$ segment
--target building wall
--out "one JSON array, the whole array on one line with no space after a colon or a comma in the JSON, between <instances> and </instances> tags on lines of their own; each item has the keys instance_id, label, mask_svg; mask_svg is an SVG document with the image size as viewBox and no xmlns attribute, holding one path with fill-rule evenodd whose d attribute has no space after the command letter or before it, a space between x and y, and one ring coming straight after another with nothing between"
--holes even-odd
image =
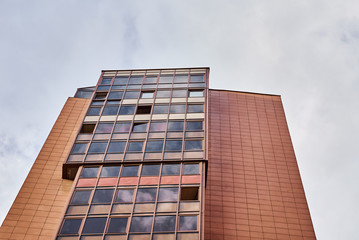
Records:
<instances>
[{"instance_id":1,"label":"building wall","mask_svg":"<svg viewBox=\"0 0 359 240\"><path fill-rule=\"evenodd\" d=\"M265 95L226 91L209 90L209 162L205 204L205 239L315 239L315 235L289 133L280 96Z\"/></svg>"},{"instance_id":2,"label":"building wall","mask_svg":"<svg viewBox=\"0 0 359 240\"><path fill-rule=\"evenodd\" d=\"M0 229L0 239L52 239L57 230L60 221L63 214L64 206L66 204L73 182L74 181L62 179L62 167L63 163L67 157L87 109L89 103L89 99L69 98L62 110L46 141L19 192Z\"/></svg>"}]
</instances>

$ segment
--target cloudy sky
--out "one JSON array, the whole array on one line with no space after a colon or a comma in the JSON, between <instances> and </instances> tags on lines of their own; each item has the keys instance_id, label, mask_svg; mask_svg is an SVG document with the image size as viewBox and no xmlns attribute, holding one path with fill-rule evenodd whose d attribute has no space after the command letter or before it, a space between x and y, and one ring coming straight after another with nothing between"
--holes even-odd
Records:
<instances>
[{"instance_id":1,"label":"cloudy sky","mask_svg":"<svg viewBox=\"0 0 359 240\"><path fill-rule=\"evenodd\" d=\"M359 239L359 159L359 2L352 0L295 0L177 1L133 1L107 0L103 1L87 0L36 1L0 0L0 113L1 118L0 133L0 222L4 218L68 96L73 96L76 88L95 84L102 69L118 69L207 66L211 68L210 87L215 88L266 93L281 94L314 226L318 239Z\"/></svg>"}]
</instances>

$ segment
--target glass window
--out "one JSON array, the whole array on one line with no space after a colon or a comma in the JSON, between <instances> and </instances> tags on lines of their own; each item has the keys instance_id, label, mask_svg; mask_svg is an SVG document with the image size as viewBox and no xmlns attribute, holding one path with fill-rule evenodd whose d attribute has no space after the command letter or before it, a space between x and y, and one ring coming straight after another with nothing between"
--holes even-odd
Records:
<instances>
[{"instance_id":1,"label":"glass window","mask_svg":"<svg viewBox=\"0 0 359 240\"><path fill-rule=\"evenodd\" d=\"M125 97L123 98L128 99L137 99L139 97L139 93L141 92L135 91L128 91L125 93Z\"/></svg>"},{"instance_id":2,"label":"glass window","mask_svg":"<svg viewBox=\"0 0 359 240\"><path fill-rule=\"evenodd\" d=\"M203 122L201 121L190 121L186 122L186 130L188 131L192 131L203 130Z\"/></svg>"},{"instance_id":3,"label":"glass window","mask_svg":"<svg viewBox=\"0 0 359 240\"><path fill-rule=\"evenodd\" d=\"M197 216L180 216L179 223L179 230L197 230Z\"/></svg>"},{"instance_id":4,"label":"glass window","mask_svg":"<svg viewBox=\"0 0 359 240\"><path fill-rule=\"evenodd\" d=\"M142 92L141 94L141 98L146 99L150 99L154 97L154 92Z\"/></svg>"},{"instance_id":5,"label":"glass window","mask_svg":"<svg viewBox=\"0 0 359 240\"><path fill-rule=\"evenodd\" d=\"M115 126L114 132L121 133L128 133L130 131L131 127L131 123L129 122L124 122L120 123L117 123Z\"/></svg>"},{"instance_id":6,"label":"glass window","mask_svg":"<svg viewBox=\"0 0 359 240\"><path fill-rule=\"evenodd\" d=\"M123 106L125 105L121 106L120 110L119 115L130 115L134 114L136 107L134 106Z\"/></svg>"},{"instance_id":7,"label":"glass window","mask_svg":"<svg viewBox=\"0 0 359 240\"><path fill-rule=\"evenodd\" d=\"M86 190L88 191L75 191L72 199L71 204L88 204L91 193L91 190Z\"/></svg>"},{"instance_id":8,"label":"glass window","mask_svg":"<svg viewBox=\"0 0 359 240\"><path fill-rule=\"evenodd\" d=\"M123 97L123 91L111 91L109 94L108 99L122 99Z\"/></svg>"},{"instance_id":9,"label":"glass window","mask_svg":"<svg viewBox=\"0 0 359 240\"><path fill-rule=\"evenodd\" d=\"M185 98L187 95L187 90L173 90L172 95L173 98L178 98L176 97L181 98Z\"/></svg>"},{"instance_id":10,"label":"glass window","mask_svg":"<svg viewBox=\"0 0 359 240\"><path fill-rule=\"evenodd\" d=\"M177 83L187 83L188 81L188 75L175 75L175 77L174 82Z\"/></svg>"},{"instance_id":11,"label":"glass window","mask_svg":"<svg viewBox=\"0 0 359 240\"><path fill-rule=\"evenodd\" d=\"M120 106L106 106L103 111L102 114L103 115L117 115L117 114L119 107Z\"/></svg>"},{"instance_id":12,"label":"glass window","mask_svg":"<svg viewBox=\"0 0 359 240\"><path fill-rule=\"evenodd\" d=\"M158 164L154 165L143 165L142 169L141 176L158 176L159 174L160 169L160 165L156 165Z\"/></svg>"},{"instance_id":13,"label":"glass window","mask_svg":"<svg viewBox=\"0 0 359 240\"><path fill-rule=\"evenodd\" d=\"M144 82L144 83L149 84L155 84L157 81L157 77L155 76L147 76Z\"/></svg>"},{"instance_id":14,"label":"glass window","mask_svg":"<svg viewBox=\"0 0 359 240\"><path fill-rule=\"evenodd\" d=\"M110 142L107 152L110 153L120 152L119 153L125 152L124 151L125 148L126 142Z\"/></svg>"},{"instance_id":15,"label":"glass window","mask_svg":"<svg viewBox=\"0 0 359 240\"><path fill-rule=\"evenodd\" d=\"M190 113L202 113L203 111L203 105L188 105L188 107L187 112Z\"/></svg>"},{"instance_id":16,"label":"glass window","mask_svg":"<svg viewBox=\"0 0 359 240\"><path fill-rule=\"evenodd\" d=\"M100 218L87 218L85 223L84 226L82 233L103 233L104 231L107 219L106 217L102 217Z\"/></svg>"},{"instance_id":17,"label":"glass window","mask_svg":"<svg viewBox=\"0 0 359 240\"><path fill-rule=\"evenodd\" d=\"M139 188L137 192L136 201L137 202L154 202L156 198L157 188Z\"/></svg>"},{"instance_id":18,"label":"glass window","mask_svg":"<svg viewBox=\"0 0 359 240\"><path fill-rule=\"evenodd\" d=\"M181 151L182 149L182 140L167 140L166 142L165 151Z\"/></svg>"},{"instance_id":19,"label":"glass window","mask_svg":"<svg viewBox=\"0 0 359 240\"><path fill-rule=\"evenodd\" d=\"M155 105L153 110L153 114L167 114L168 112L168 110L169 106L167 105Z\"/></svg>"},{"instance_id":20,"label":"glass window","mask_svg":"<svg viewBox=\"0 0 359 240\"><path fill-rule=\"evenodd\" d=\"M138 76L134 77L136 76L131 76L129 82L129 84L133 85L134 84L141 84L143 79L143 76Z\"/></svg>"},{"instance_id":21,"label":"glass window","mask_svg":"<svg viewBox=\"0 0 359 240\"><path fill-rule=\"evenodd\" d=\"M190 141L186 141L185 144L185 150L202 150L202 140L192 140Z\"/></svg>"},{"instance_id":22,"label":"glass window","mask_svg":"<svg viewBox=\"0 0 359 240\"><path fill-rule=\"evenodd\" d=\"M104 104L104 101L94 101L90 104L94 106L99 106Z\"/></svg>"},{"instance_id":23,"label":"glass window","mask_svg":"<svg viewBox=\"0 0 359 240\"><path fill-rule=\"evenodd\" d=\"M133 165L135 166L124 166L122 172L121 177L127 177L134 176L138 176L138 170L139 166L137 165Z\"/></svg>"},{"instance_id":24,"label":"glass window","mask_svg":"<svg viewBox=\"0 0 359 240\"><path fill-rule=\"evenodd\" d=\"M113 85L126 85L127 83L128 77L126 76L122 76L124 77L116 77L114 81Z\"/></svg>"},{"instance_id":25,"label":"glass window","mask_svg":"<svg viewBox=\"0 0 359 240\"><path fill-rule=\"evenodd\" d=\"M98 86L97 91L106 91L110 89L110 86Z\"/></svg>"},{"instance_id":26,"label":"glass window","mask_svg":"<svg viewBox=\"0 0 359 240\"><path fill-rule=\"evenodd\" d=\"M97 127L95 132L98 133L111 133L113 127L113 123L99 123Z\"/></svg>"},{"instance_id":27,"label":"glass window","mask_svg":"<svg viewBox=\"0 0 359 240\"><path fill-rule=\"evenodd\" d=\"M98 116L100 114L101 108L96 108L90 107L87 113L87 116Z\"/></svg>"},{"instance_id":28,"label":"glass window","mask_svg":"<svg viewBox=\"0 0 359 240\"><path fill-rule=\"evenodd\" d=\"M170 109L170 113L185 113L185 105L171 105Z\"/></svg>"},{"instance_id":29,"label":"glass window","mask_svg":"<svg viewBox=\"0 0 359 240\"><path fill-rule=\"evenodd\" d=\"M163 142L162 140L160 141L148 141L146 147L146 152L162 152L163 148Z\"/></svg>"},{"instance_id":30,"label":"glass window","mask_svg":"<svg viewBox=\"0 0 359 240\"><path fill-rule=\"evenodd\" d=\"M172 83L173 77L172 75L162 75L164 76L160 76L159 81L159 83Z\"/></svg>"},{"instance_id":31,"label":"glass window","mask_svg":"<svg viewBox=\"0 0 359 240\"><path fill-rule=\"evenodd\" d=\"M72 153L84 153L86 150L88 143L75 143L72 150Z\"/></svg>"},{"instance_id":32,"label":"glass window","mask_svg":"<svg viewBox=\"0 0 359 240\"><path fill-rule=\"evenodd\" d=\"M157 91L156 97L159 98L170 98L170 96L171 92L167 90L168 91Z\"/></svg>"},{"instance_id":33,"label":"glass window","mask_svg":"<svg viewBox=\"0 0 359 240\"><path fill-rule=\"evenodd\" d=\"M110 203L112 202L112 198L114 193L114 189L97 189L99 190L95 190L94 196L92 202L93 203Z\"/></svg>"},{"instance_id":34,"label":"glass window","mask_svg":"<svg viewBox=\"0 0 359 240\"><path fill-rule=\"evenodd\" d=\"M189 97L203 97L203 90L199 91L196 91L192 90L190 91L189 92Z\"/></svg>"},{"instance_id":35,"label":"glass window","mask_svg":"<svg viewBox=\"0 0 359 240\"><path fill-rule=\"evenodd\" d=\"M132 217L131 225L130 228L130 232L151 232L152 225L152 221L153 217L151 216L144 216L146 217L140 216L134 216L136 217Z\"/></svg>"},{"instance_id":36,"label":"glass window","mask_svg":"<svg viewBox=\"0 0 359 240\"><path fill-rule=\"evenodd\" d=\"M164 164L162 167L162 175L164 176L179 175L180 173L180 164Z\"/></svg>"},{"instance_id":37,"label":"glass window","mask_svg":"<svg viewBox=\"0 0 359 240\"><path fill-rule=\"evenodd\" d=\"M150 132L162 132L166 130L166 122L151 122L150 128Z\"/></svg>"},{"instance_id":38,"label":"glass window","mask_svg":"<svg viewBox=\"0 0 359 240\"><path fill-rule=\"evenodd\" d=\"M155 218L154 227L154 231L157 232L163 232L163 231L167 232L174 231L175 229L176 216L156 216Z\"/></svg>"},{"instance_id":39,"label":"glass window","mask_svg":"<svg viewBox=\"0 0 359 240\"><path fill-rule=\"evenodd\" d=\"M112 90L122 90L126 88L126 86L124 85L113 85L112 88Z\"/></svg>"},{"instance_id":40,"label":"glass window","mask_svg":"<svg viewBox=\"0 0 359 240\"><path fill-rule=\"evenodd\" d=\"M107 93L108 92L96 92L95 97L94 95L94 100L102 100L106 99Z\"/></svg>"},{"instance_id":41,"label":"glass window","mask_svg":"<svg viewBox=\"0 0 359 240\"><path fill-rule=\"evenodd\" d=\"M106 103L106 105L118 105L122 102L119 100L108 100Z\"/></svg>"},{"instance_id":42,"label":"glass window","mask_svg":"<svg viewBox=\"0 0 359 240\"><path fill-rule=\"evenodd\" d=\"M184 164L183 167L183 175L192 175L199 174L199 164Z\"/></svg>"},{"instance_id":43,"label":"glass window","mask_svg":"<svg viewBox=\"0 0 359 240\"><path fill-rule=\"evenodd\" d=\"M96 167L87 167L83 168L83 169L80 177L83 178L93 178L97 177L98 169L100 168Z\"/></svg>"},{"instance_id":44,"label":"glass window","mask_svg":"<svg viewBox=\"0 0 359 240\"><path fill-rule=\"evenodd\" d=\"M120 189L117 191L116 202L119 202L124 203L131 202L133 201L133 197L134 189Z\"/></svg>"},{"instance_id":45,"label":"glass window","mask_svg":"<svg viewBox=\"0 0 359 240\"><path fill-rule=\"evenodd\" d=\"M163 201L167 202L172 201L177 201L178 197L178 188L160 188L159 191L158 201L164 202Z\"/></svg>"},{"instance_id":46,"label":"glass window","mask_svg":"<svg viewBox=\"0 0 359 240\"><path fill-rule=\"evenodd\" d=\"M141 152L143 148L143 142L139 142L135 141L137 142L129 142L129 145L127 151L130 152Z\"/></svg>"},{"instance_id":47,"label":"glass window","mask_svg":"<svg viewBox=\"0 0 359 240\"><path fill-rule=\"evenodd\" d=\"M137 109L136 114L150 114L151 112L152 106L138 106Z\"/></svg>"},{"instance_id":48,"label":"glass window","mask_svg":"<svg viewBox=\"0 0 359 240\"><path fill-rule=\"evenodd\" d=\"M101 177L117 177L119 174L120 168L122 167L118 166L104 166L102 169L100 176Z\"/></svg>"},{"instance_id":49,"label":"glass window","mask_svg":"<svg viewBox=\"0 0 359 240\"><path fill-rule=\"evenodd\" d=\"M133 128L133 130L131 131L136 132L147 132L147 123L134 123Z\"/></svg>"},{"instance_id":50,"label":"glass window","mask_svg":"<svg viewBox=\"0 0 359 240\"><path fill-rule=\"evenodd\" d=\"M62 226L60 233L61 234L78 234L79 229L82 221L82 219L65 219Z\"/></svg>"},{"instance_id":51,"label":"glass window","mask_svg":"<svg viewBox=\"0 0 359 240\"><path fill-rule=\"evenodd\" d=\"M101 85L110 85L112 80L112 78L103 78L101 82Z\"/></svg>"},{"instance_id":52,"label":"glass window","mask_svg":"<svg viewBox=\"0 0 359 240\"><path fill-rule=\"evenodd\" d=\"M110 221L109 226L107 232L110 233L125 233L126 231L127 224L128 220L128 218L111 218Z\"/></svg>"},{"instance_id":53,"label":"glass window","mask_svg":"<svg viewBox=\"0 0 359 240\"><path fill-rule=\"evenodd\" d=\"M101 153L105 152L107 144L107 142L93 142L93 144L92 142L88 151L90 153Z\"/></svg>"},{"instance_id":54,"label":"glass window","mask_svg":"<svg viewBox=\"0 0 359 240\"><path fill-rule=\"evenodd\" d=\"M204 82L204 75L191 75L190 78L190 82Z\"/></svg>"},{"instance_id":55,"label":"glass window","mask_svg":"<svg viewBox=\"0 0 359 240\"><path fill-rule=\"evenodd\" d=\"M182 121L169 121L168 124L168 131L183 131L184 126L184 122Z\"/></svg>"}]
</instances>

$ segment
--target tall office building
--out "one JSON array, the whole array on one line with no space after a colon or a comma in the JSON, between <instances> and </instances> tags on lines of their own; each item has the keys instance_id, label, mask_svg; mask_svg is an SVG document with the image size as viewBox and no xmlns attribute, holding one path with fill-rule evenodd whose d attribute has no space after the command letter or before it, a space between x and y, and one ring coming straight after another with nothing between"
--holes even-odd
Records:
<instances>
[{"instance_id":1,"label":"tall office building","mask_svg":"<svg viewBox=\"0 0 359 240\"><path fill-rule=\"evenodd\" d=\"M204 68L176 69L121 70L103 71L96 86L78 89L74 97L68 99L0 229L0 239L115 240L188 240L213 239L316 239L281 102L280 96L263 94L208 89L209 68Z\"/></svg>"}]
</instances>

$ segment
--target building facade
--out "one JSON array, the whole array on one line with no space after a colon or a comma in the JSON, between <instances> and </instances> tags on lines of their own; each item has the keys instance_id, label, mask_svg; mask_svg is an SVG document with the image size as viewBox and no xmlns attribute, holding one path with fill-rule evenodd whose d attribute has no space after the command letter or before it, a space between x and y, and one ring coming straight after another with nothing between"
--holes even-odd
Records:
<instances>
[{"instance_id":1,"label":"building facade","mask_svg":"<svg viewBox=\"0 0 359 240\"><path fill-rule=\"evenodd\" d=\"M88 240L107 239L152 240L249 239L315 239L314 232L284 114L280 96L208 89L209 68L176 69L120 70L103 71L95 87L79 88L74 98L69 98L63 109L0 229L0 239L31 239Z\"/></svg>"}]
</instances>

